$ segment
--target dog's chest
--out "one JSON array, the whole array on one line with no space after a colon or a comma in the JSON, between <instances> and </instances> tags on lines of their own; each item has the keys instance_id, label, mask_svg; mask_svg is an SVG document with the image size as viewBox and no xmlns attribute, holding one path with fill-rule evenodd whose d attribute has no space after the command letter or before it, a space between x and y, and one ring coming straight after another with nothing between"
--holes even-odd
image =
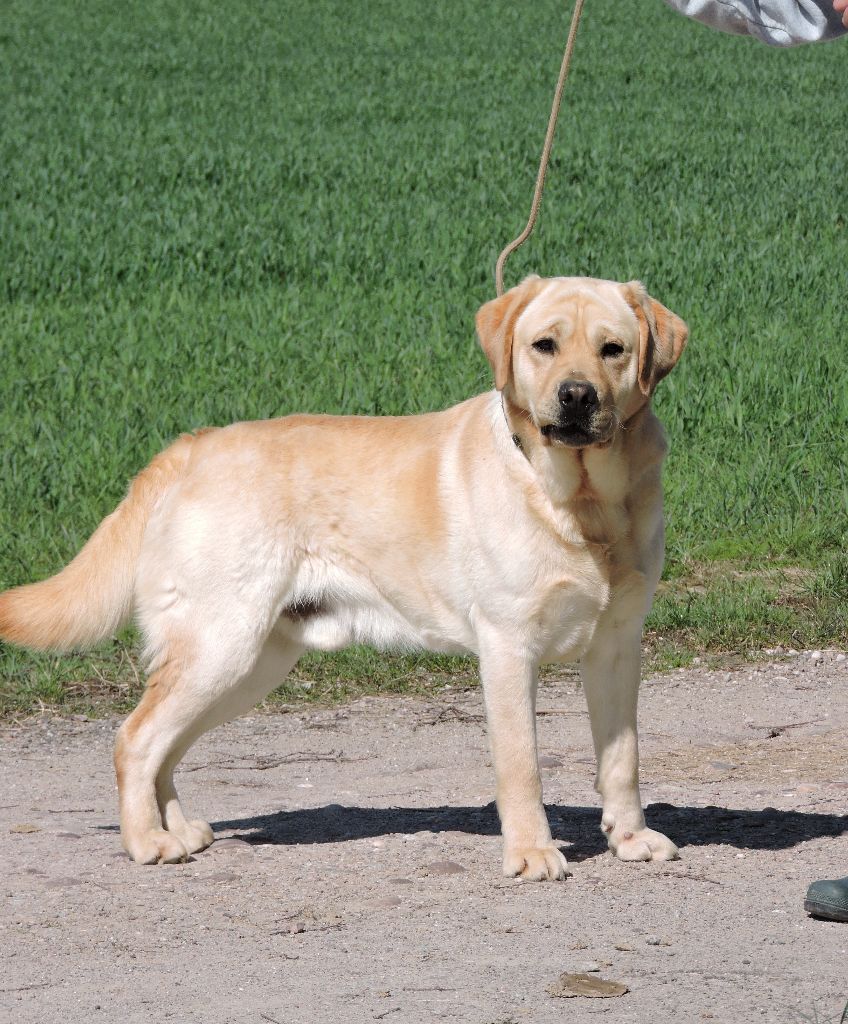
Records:
<instances>
[{"instance_id":1,"label":"dog's chest","mask_svg":"<svg viewBox=\"0 0 848 1024\"><path fill-rule=\"evenodd\" d=\"M564 660L580 657L590 643L601 616L624 595L642 589L645 578L641 570L639 553L633 539L629 514L623 505L601 505L587 500L572 506L561 522L561 529L543 559L550 566L549 579L539 582L535 620L540 632L539 642L544 652L543 659Z\"/></svg>"},{"instance_id":2,"label":"dog's chest","mask_svg":"<svg viewBox=\"0 0 848 1024\"><path fill-rule=\"evenodd\" d=\"M550 560L547 578L540 578L536 591L532 596L534 607L532 615L528 617L528 628L531 633L532 645L539 650L543 660L554 660L578 658L591 641L599 618L609 601L611 588L608 571L602 551L586 547L582 549L571 548L563 550L559 558Z\"/></svg>"}]
</instances>

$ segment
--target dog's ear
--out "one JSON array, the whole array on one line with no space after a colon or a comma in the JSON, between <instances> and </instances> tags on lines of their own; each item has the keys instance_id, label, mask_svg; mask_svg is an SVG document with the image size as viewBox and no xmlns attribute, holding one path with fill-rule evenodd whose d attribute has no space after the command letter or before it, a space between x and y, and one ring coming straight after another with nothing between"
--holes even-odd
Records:
<instances>
[{"instance_id":1,"label":"dog's ear","mask_svg":"<svg viewBox=\"0 0 848 1024\"><path fill-rule=\"evenodd\" d=\"M639 388L646 397L650 397L659 381L670 372L679 359L688 339L688 327L682 319L648 295L644 285L638 281L632 281L622 286L624 297L635 314L639 324L640 336L638 371Z\"/></svg>"},{"instance_id":2,"label":"dog's ear","mask_svg":"<svg viewBox=\"0 0 848 1024\"><path fill-rule=\"evenodd\" d=\"M537 275L531 275L499 298L489 301L480 308L476 316L476 327L481 346L493 369L496 389L502 391L510 377L514 327L519 315L529 303L541 290L545 282Z\"/></svg>"}]
</instances>

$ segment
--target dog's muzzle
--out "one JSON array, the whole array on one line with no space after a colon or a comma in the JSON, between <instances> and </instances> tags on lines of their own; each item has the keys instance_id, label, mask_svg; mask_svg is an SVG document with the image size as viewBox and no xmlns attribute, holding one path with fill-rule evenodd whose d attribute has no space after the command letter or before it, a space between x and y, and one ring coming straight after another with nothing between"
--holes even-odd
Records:
<instances>
[{"instance_id":1,"label":"dog's muzzle","mask_svg":"<svg viewBox=\"0 0 848 1024\"><path fill-rule=\"evenodd\" d=\"M559 414L557 422L543 426L541 430L544 437L550 441L573 447L582 447L609 440L609 431L600 429L599 417L600 401L596 388L589 381L568 379L562 382L557 391Z\"/></svg>"}]
</instances>

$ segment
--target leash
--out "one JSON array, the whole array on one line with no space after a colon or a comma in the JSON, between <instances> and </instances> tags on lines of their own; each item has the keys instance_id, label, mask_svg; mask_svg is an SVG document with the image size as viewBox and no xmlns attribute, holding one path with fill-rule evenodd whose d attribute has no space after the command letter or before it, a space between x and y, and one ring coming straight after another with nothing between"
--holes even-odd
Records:
<instances>
[{"instance_id":1,"label":"leash","mask_svg":"<svg viewBox=\"0 0 848 1024\"><path fill-rule=\"evenodd\" d=\"M503 276L504 265L509 256L526 241L533 229L539 212L552 145L565 83L569 70L577 31L585 0L575 0L568 37L554 96L535 186L529 219L523 231L503 249L496 263L495 272L496 293L499 298L504 293Z\"/></svg>"}]
</instances>

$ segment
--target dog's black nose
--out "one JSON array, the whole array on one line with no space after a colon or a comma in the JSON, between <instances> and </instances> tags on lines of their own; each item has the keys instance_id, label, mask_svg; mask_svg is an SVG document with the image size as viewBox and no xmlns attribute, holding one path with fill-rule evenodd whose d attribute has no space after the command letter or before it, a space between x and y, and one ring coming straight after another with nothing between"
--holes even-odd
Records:
<instances>
[{"instance_id":1,"label":"dog's black nose","mask_svg":"<svg viewBox=\"0 0 848 1024\"><path fill-rule=\"evenodd\" d=\"M577 380L565 380L558 387L558 398L564 414L575 418L589 415L596 409L599 403L596 389L590 382Z\"/></svg>"}]
</instances>

